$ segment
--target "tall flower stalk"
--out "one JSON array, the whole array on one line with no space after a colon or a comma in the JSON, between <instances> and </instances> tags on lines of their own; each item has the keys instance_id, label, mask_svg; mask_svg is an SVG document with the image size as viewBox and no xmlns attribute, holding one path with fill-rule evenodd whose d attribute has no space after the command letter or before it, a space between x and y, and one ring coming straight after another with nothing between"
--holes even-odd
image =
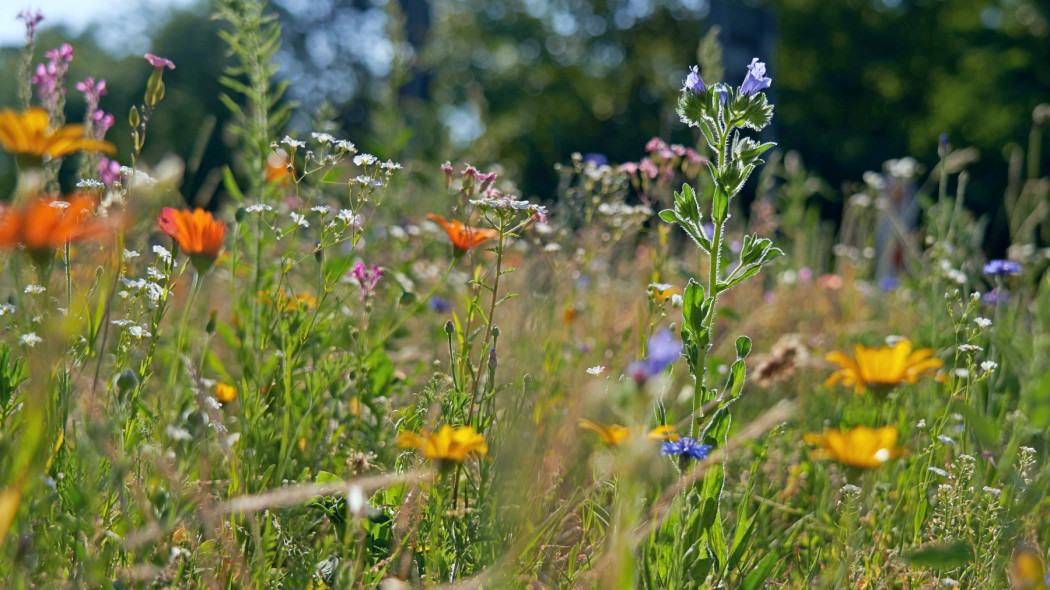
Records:
<instances>
[{"instance_id":1,"label":"tall flower stalk","mask_svg":"<svg viewBox=\"0 0 1050 590\"><path fill-rule=\"evenodd\" d=\"M762 267L784 253L767 238L745 234L736 264L722 261L730 205L756 167L762 163L760 156L776 144L770 142L760 143L743 134L747 131L759 132L771 122L773 108L763 91L771 85L764 64L755 59L749 66L743 84L734 89L723 83L706 85L697 67L691 69L683 85L677 108L682 122L698 129L714 156L706 162L711 178L710 211L700 211L708 202L687 183L675 194L672 208L660 212L662 220L680 225L698 247L698 269L707 268L706 285L692 278L683 294L681 335L694 386L691 404L689 436L676 446L664 447L675 459L685 475L691 465L689 459L705 458L712 447L725 445L731 424L730 406L740 394L745 380L745 359L751 348L750 338L741 335L735 342L736 359L720 392L707 382L707 359L714 341L715 315L719 295L760 271ZM696 587L731 578L741 564L734 560L723 528L721 506L725 476L722 464L709 466L702 481L687 487L676 500L678 518L671 542L677 567L647 582L650 587ZM705 409L714 412L703 421ZM652 544L666 541L653 537Z\"/></svg>"}]
</instances>

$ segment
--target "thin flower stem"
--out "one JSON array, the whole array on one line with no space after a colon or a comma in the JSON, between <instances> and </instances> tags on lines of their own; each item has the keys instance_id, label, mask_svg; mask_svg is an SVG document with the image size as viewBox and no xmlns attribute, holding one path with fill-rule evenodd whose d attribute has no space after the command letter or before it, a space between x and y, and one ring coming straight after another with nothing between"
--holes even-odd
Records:
<instances>
[{"instance_id":1,"label":"thin flower stem","mask_svg":"<svg viewBox=\"0 0 1050 590\"><path fill-rule=\"evenodd\" d=\"M190 294L185 306L179 329L176 335L176 346L171 363L171 367L168 381L169 389L174 387L177 377L179 362L179 358L181 354L190 311L194 304L201 286L200 273L195 271Z\"/></svg>"}]
</instances>

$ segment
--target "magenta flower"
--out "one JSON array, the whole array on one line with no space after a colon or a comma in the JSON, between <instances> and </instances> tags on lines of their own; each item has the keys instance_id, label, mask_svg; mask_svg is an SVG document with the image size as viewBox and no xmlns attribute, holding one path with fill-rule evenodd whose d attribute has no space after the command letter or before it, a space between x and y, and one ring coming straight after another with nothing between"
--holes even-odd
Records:
<instances>
[{"instance_id":1,"label":"magenta flower","mask_svg":"<svg viewBox=\"0 0 1050 590\"><path fill-rule=\"evenodd\" d=\"M103 157L100 161L99 167L100 173L100 180L109 187L115 182L119 181L121 177L121 167L119 162Z\"/></svg>"},{"instance_id":2,"label":"magenta flower","mask_svg":"<svg viewBox=\"0 0 1050 590\"><path fill-rule=\"evenodd\" d=\"M31 80L36 87L38 96L50 115L54 113L61 98L65 96L64 76L69 67L69 63L73 58L73 48L68 44L64 44L58 48L44 52L49 61L45 64L38 64L34 75Z\"/></svg>"},{"instance_id":3,"label":"magenta flower","mask_svg":"<svg viewBox=\"0 0 1050 590\"><path fill-rule=\"evenodd\" d=\"M364 301L371 298L374 295L377 284L383 273L382 269L374 264L369 268L361 262L357 262L354 266L349 274L358 284L361 290L361 300Z\"/></svg>"},{"instance_id":4,"label":"magenta flower","mask_svg":"<svg viewBox=\"0 0 1050 590\"><path fill-rule=\"evenodd\" d=\"M32 40L37 31L39 23L44 20L44 17L38 8L36 11L26 9L18 13L17 20L21 20L25 23L27 40Z\"/></svg>"},{"instance_id":5,"label":"magenta flower","mask_svg":"<svg viewBox=\"0 0 1050 590\"><path fill-rule=\"evenodd\" d=\"M167 58L156 56L150 53L145 53L144 58L157 70L163 70L165 67L171 70L175 70L175 64Z\"/></svg>"},{"instance_id":6,"label":"magenta flower","mask_svg":"<svg viewBox=\"0 0 1050 590\"><path fill-rule=\"evenodd\" d=\"M656 165L648 158L644 158L639 163L638 167L639 171L651 179L655 179L659 175L660 171Z\"/></svg>"}]
</instances>

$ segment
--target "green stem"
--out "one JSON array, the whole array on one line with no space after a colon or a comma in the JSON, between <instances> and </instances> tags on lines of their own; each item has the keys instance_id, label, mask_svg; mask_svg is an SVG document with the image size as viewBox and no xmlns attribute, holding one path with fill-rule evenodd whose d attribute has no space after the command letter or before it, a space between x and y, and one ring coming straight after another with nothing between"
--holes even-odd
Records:
<instances>
[{"instance_id":1,"label":"green stem","mask_svg":"<svg viewBox=\"0 0 1050 590\"><path fill-rule=\"evenodd\" d=\"M179 359L182 351L190 311L194 304L201 286L200 273L195 270L193 281L189 298L186 303L178 332L176 336L176 347L172 359L168 382L169 389L173 389L177 380L178 368L180 363Z\"/></svg>"}]
</instances>

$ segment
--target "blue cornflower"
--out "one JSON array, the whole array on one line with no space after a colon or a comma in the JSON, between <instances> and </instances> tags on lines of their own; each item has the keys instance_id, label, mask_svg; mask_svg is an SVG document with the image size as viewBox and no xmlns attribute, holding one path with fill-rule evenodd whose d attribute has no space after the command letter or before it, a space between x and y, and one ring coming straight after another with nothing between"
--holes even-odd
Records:
<instances>
[{"instance_id":1,"label":"blue cornflower","mask_svg":"<svg viewBox=\"0 0 1050 590\"><path fill-rule=\"evenodd\" d=\"M598 167L605 166L609 165L608 157L601 153L593 152L591 153L584 154L583 159L583 163L592 163Z\"/></svg>"},{"instance_id":2,"label":"blue cornflower","mask_svg":"<svg viewBox=\"0 0 1050 590\"><path fill-rule=\"evenodd\" d=\"M982 300L985 304L994 305L1007 303L1009 300L1009 291L1005 289L996 288L986 293L982 296Z\"/></svg>"},{"instance_id":3,"label":"blue cornflower","mask_svg":"<svg viewBox=\"0 0 1050 590\"><path fill-rule=\"evenodd\" d=\"M688 89L698 96L703 97L707 90L707 88L699 73L698 66L693 65L690 69L690 72L684 82L684 88Z\"/></svg>"},{"instance_id":4,"label":"blue cornflower","mask_svg":"<svg viewBox=\"0 0 1050 590\"><path fill-rule=\"evenodd\" d=\"M646 359L632 363L627 369L627 373L640 384L650 377L659 373L678 359L682 353L682 344L673 335L670 330L663 328L651 336L647 344Z\"/></svg>"},{"instance_id":5,"label":"blue cornflower","mask_svg":"<svg viewBox=\"0 0 1050 590\"><path fill-rule=\"evenodd\" d=\"M452 311L452 304L448 300L435 296L428 301L428 307L433 311L441 313L447 313Z\"/></svg>"},{"instance_id":6,"label":"blue cornflower","mask_svg":"<svg viewBox=\"0 0 1050 590\"><path fill-rule=\"evenodd\" d=\"M897 289L900 283L899 279L893 276L888 275L880 278L877 283L879 289L884 292L891 292Z\"/></svg>"},{"instance_id":7,"label":"blue cornflower","mask_svg":"<svg viewBox=\"0 0 1050 590\"><path fill-rule=\"evenodd\" d=\"M662 443L661 454L681 458L690 458L696 460L702 460L706 458L713 446L700 444L695 439L688 437L682 437L675 441Z\"/></svg>"},{"instance_id":8,"label":"blue cornflower","mask_svg":"<svg viewBox=\"0 0 1050 590\"><path fill-rule=\"evenodd\" d=\"M760 62L756 56L748 67L748 73L740 88L740 94L743 96L749 96L757 92L760 92L771 85L771 78L766 77L766 67L764 62Z\"/></svg>"},{"instance_id":9,"label":"blue cornflower","mask_svg":"<svg viewBox=\"0 0 1050 590\"><path fill-rule=\"evenodd\" d=\"M1022 271L1022 265L1016 262L1007 260L993 260L983 266L983 272L986 274L998 276L1000 277L1018 273Z\"/></svg>"}]
</instances>

